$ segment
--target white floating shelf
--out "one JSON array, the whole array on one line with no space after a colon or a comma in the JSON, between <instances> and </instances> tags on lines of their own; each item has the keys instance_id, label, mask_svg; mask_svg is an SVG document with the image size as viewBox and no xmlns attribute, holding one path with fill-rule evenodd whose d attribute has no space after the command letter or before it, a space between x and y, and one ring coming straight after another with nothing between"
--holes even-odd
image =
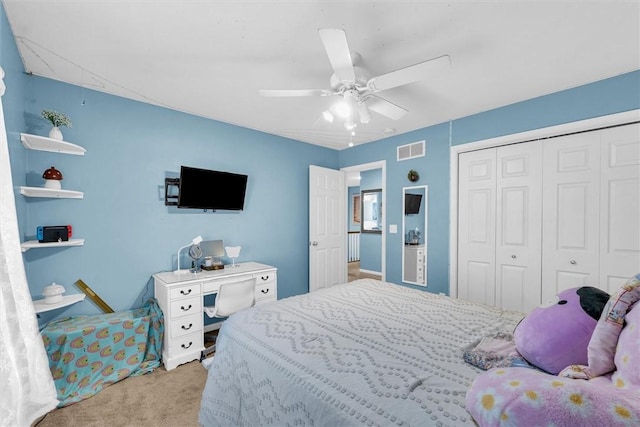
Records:
<instances>
[{"instance_id":1,"label":"white floating shelf","mask_svg":"<svg viewBox=\"0 0 640 427\"><path fill-rule=\"evenodd\" d=\"M24 147L28 149L35 150L59 153L77 155L84 155L87 150L82 147L68 142L31 134L21 133L21 140Z\"/></svg>"},{"instance_id":2,"label":"white floating shelf","mask_svg":"<svg viewBox=\"0 0 640 427\"><path fill-rule=\"evenodd\" d=\"M84 245L84 239L71 239L71 240L59 242L41 243L37 240L29 241L22 243L21 246L22 252L25 252L30 249L35 248L63 247L76 246L80 246Z\"/></svg>"},{"instance_id":3,"label":"white floating shelf","mask_svg":"<svg viewBox=\"0 0 640 427\"><path fill-rule=\"evenodd\" d=\"M77 191L57 189L53 189L41 187L30 187L20 186L20 193L27 197L52 198L63 198L82 199L85 193Z\"/></svg>"},{"instance_id":4,"label":"white floating shelf","mask_svg":"<svg viewBox=\"0 0 640 427\"><path fill-rule=\"evenodd\" d=\"M45 303L43 299L33 301L36 314L68 306L81 301L85 300L85 294L74 294L72 295L63 295L61 301L54 303Z\"/></svg>"}]
</instances>

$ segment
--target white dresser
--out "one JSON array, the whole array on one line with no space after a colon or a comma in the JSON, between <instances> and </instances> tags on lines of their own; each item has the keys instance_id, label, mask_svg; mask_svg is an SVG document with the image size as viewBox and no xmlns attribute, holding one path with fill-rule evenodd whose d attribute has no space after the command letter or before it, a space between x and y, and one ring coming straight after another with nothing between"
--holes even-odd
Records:
<instances>
[{"instance_id":1,"label":"white dresser","mask_svg":"<svg viewBox=\"0 0 640 427\"><path fill-rule=\"evenodd\" d=\"M425 284L425 245L405 245L404 250L404 281L421 285Z\"/></svg>"},{"instance_id":2,"label":"white dresser","mask_svg":"<svg viewBox=\"0 0 640 427\"><path fill-rule=\"evenodd\" d=\"M256 278L256 305L277 300L277 269L271 266L254 262L237 263L236 266L218 270L176 274L172 271L153 274L155 296L163 312L165 328L163 341L162 356L163 364L167 370L173 369L180 364L199 359L204 348L204 326L203 299L205 295L215 294L222 283L241 281L252 277Z\"/></svg>"}]
</instances>

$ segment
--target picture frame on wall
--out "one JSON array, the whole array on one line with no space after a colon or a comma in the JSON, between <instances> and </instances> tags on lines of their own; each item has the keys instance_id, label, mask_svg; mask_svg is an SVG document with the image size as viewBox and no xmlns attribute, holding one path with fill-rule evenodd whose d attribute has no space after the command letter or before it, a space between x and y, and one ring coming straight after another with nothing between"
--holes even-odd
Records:
<instances>
[{"instance_id":1,"label":"picture frame on wall","mask_svg":"<svg viewBox=\"0 0 640 427\"><path fill-rule=\"evenodd\" d=\"M360 194L355 194L353 195L352 206L352 222L358 224L362 223L361 222L361 198Z\"/></svg>"}]
</instances>

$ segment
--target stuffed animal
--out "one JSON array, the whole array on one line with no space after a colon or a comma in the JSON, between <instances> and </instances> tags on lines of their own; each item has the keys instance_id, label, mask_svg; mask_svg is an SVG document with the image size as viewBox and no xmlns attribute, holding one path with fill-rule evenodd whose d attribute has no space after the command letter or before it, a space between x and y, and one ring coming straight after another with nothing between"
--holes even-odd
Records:
<instances>
[{"instance_id":1,"label":"stuffed animal","mask_svg":"<svg viewBox=\"0 0 640 427\"><path fill-rule=\"evenodd\" d=\"M536 308L521 321L517 326L514 333L514 339L517 350L528 362L545 371L555 375L565 368L570 365L586 365L588 358L588 348L591 337L604 308L609 298L609 294L602 290L592 287L581 287L566 290L557 295L556 299Z\"/></svg>"}]
</instances>

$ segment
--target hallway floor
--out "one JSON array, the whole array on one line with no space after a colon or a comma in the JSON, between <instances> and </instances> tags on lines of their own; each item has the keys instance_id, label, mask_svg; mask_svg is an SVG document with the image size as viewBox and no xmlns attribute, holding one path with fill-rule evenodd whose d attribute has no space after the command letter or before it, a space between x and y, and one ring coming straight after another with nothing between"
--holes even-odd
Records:
<instances>
[{"instance_id":1,"label":"hallway floor","mask_svg":"<svg viewBox=\"0 0 640 427\"><path fill-rule=\"evenodd\" d=\"M370 278L374 279L381 280L381 276L379 275L372 274L360 272L360 261L354 262L348 262L348 282L350 282L362 278Z\"/></svg>"}]
</instances>

